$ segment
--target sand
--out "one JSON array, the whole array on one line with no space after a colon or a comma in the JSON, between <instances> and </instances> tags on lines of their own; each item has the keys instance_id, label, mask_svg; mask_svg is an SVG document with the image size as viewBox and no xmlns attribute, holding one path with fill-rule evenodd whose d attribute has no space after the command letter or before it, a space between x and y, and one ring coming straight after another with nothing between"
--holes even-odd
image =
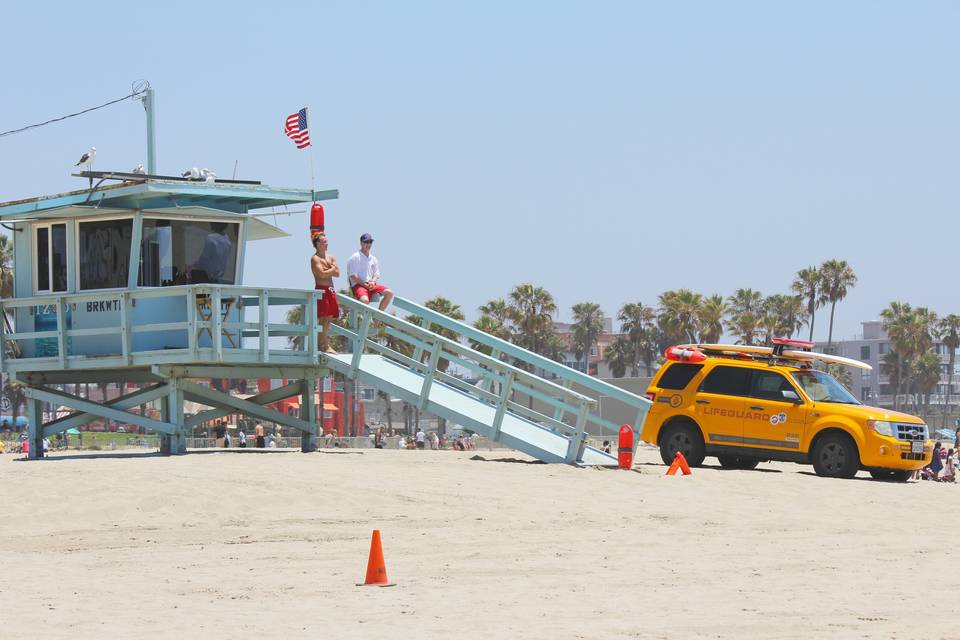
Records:
<instances>
[{"instance_id":1,"label":"sand","mask_svg":"<svg viewBox=\"0 0 960 640\"><path fill-rule=\"evenodd\" d=\"M666 477L655 450L641 450L635 472L526 463L522 455L499 451L465 452L341 450L310 454L221 452L168 458L107 456L19 462L10 454L0 456L0 480L5 488L0 521L0 637L5 638L397 638L922 638L955 637L957 566L952 564L958 518L954 504L960 487L926 482L902 484L817 478L806 466L771 463L751 472L701 468L688 477ZM380 528L391 588L356 587L364 576L372 529Z\"/></svg>"}]
</instances>

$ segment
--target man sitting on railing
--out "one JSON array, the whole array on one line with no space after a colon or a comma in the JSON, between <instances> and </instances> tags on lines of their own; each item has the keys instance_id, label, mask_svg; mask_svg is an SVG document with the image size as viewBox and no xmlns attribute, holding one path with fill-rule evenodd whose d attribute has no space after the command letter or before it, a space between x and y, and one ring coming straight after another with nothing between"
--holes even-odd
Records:
<instances>
[{"instance_id":1,"label":"man sitting on railing","mask_svg":"<svg viewBox=\"0 0 960 640\"><path fill-rule=\"evenodd\" d=\"M349 258L347 267L350 285L355 297L363 303L368 304L373 295L381 294L382 298L379 305L381 311L385 310L394 297L392 291L384 285L379 283L380 273L378 259L371 254L373 238L369 233L365 233L360 237L361 248Z\"/></svg>"}]
</instances>

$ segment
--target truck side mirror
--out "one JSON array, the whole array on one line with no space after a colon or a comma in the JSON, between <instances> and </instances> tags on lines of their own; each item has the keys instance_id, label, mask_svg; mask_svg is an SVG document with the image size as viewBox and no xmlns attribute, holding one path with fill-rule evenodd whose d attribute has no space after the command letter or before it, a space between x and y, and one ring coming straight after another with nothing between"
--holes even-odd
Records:
<instances>
[{"instance_id":1,"label":"truck side mirror","mask_svg":"<svg viewBox=\"0 0 960 640\"><path fill-rule=\"evenodd\" d=\"M804 402L797 393L793 390L782 390L781 393L784 400L797 404L801 404Z\"/></svg>"}]
</instances>

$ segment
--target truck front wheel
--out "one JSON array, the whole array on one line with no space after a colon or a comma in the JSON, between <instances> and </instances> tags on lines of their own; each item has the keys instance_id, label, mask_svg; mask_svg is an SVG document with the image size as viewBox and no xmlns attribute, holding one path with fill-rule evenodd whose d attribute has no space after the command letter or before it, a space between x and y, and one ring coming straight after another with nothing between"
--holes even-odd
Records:
<instances>
[{"instance_id":1,"label":"truck front wheel","mask_svg":"<svg viewBox=\"0 0 960 640\"><path fill-rule=\"evenodd\" d=\"M824 477L847 478L853 478L859 469L860 461L856 445L850 437L845 434L837 433L830 433L818 440L812 453L812 463L816 474Z\"/></svg>"},{"instance_id":2,"label":"truck front wheel","mask_svg":"<svg viewBox=\"0 0 960 640\"><path fill-rule=\"evenodd\" d=\"M701 466L705 457L705 449L703 437L699 429L693 424L689 422L679 422L669 426L664 433L660 442L661 457L664 463L668 465L672 464L678 452L682 453L687 462L691 466Z\"/></svg>"}]
</instances>

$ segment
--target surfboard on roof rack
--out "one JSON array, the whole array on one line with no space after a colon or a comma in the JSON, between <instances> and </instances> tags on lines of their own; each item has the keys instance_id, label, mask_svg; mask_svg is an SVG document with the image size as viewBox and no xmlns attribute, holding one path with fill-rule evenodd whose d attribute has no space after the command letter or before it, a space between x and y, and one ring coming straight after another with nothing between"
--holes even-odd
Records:
<instances>
[{"instance_id":1,"label":"surfboard on roof rack","mask_svg":"<svg viewBox=\"0 0 960 640\"><path fill-rule=\"evenodd\" d=\"M807 363L814 361L820 361L826 363L843 365L866 370L872 370L872 366L860 361L845 357L810 351L814 343L781 339L774 339L774 346L766 346L721 344L692 344L676 345L681 349L695 349L710 355L721 355L733 357L742 356L770 357ZM801 348L787 349L788 346Z\"/></svg>"}]
</instances>

